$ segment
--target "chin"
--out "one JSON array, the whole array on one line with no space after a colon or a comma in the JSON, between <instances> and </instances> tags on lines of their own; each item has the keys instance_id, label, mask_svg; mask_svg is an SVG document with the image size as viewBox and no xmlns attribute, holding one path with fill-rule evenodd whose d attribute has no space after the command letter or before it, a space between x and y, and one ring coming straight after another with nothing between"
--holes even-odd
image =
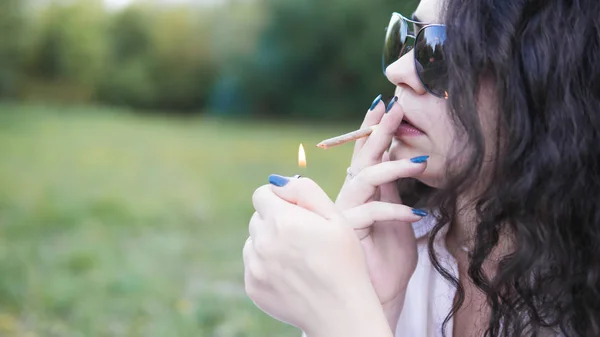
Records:
<instances>
[{"instance_id":1,"label":"chin","mask_svg":"<svg viewBox=\"0 0 600 337\"><path fill-rule=\"evenodd\" d=\"M390 160L395 161L393 160L407 159L428 154L430 151L423 150L413 144L409 144L395 138L392 143L389 149L390 156Z\"/></svg>"},{"instance_id":2,"label":"chin","mask_svg":"<svg viewBox=\"0 0 600 337\"><path fill-rule=\"evenodd\" d=\"M415 178L426 185L435 188L441 188L444 184L445 178L446 180L444 160L442 157L435 155L430 155L427 164L427 169L420 175L413 178ZM395 139L390 148L390 160L395 160L408 159L419 156L430 154L432 150L424 150L419 147L411 146L401 141Z\"/></svg>"},{"instance_id":3,"label":"chin","mask_svg":"<svg viewBox=\"0 0 600 337\"><path fill-rule=\"evenodd\" d=\"M429 166L420 176L416 177L415 178L422 183L430 187L438 189L443 187L443 182L444 178L443 175L437 174L437 172L428 172L430 171Z\"/></svg>"}]
</instances>

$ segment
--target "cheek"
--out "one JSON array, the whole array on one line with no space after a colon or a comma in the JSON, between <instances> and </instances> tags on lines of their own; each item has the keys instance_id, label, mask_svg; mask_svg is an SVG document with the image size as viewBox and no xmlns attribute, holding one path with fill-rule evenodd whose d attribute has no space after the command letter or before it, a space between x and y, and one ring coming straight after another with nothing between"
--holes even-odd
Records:
<instances>
[{"instance_id":1,"label":"cheek","mask_svg":"<svg viewBox=\"0 0 600 337\"><path fill-rule=\"evenodd\" d=\"M433 155L436 155L442 157L446 157L450 155L451 147L456 135L455 129L447 110L446 101L437 99L433 102L429 102L425 108L421 110L424 117L422 121L422 125L426 133L425 142L426 147L422 149L428 151Z\"/></svg>"},{"instance_id":2,"label":"cheek","mask_svg":"<svg viewBox=\"0 0 600 337\"><path fill-rule=\"evenodd\" d=\"M449 156L451 151L451 146L456 136L456 132L454 127L447 114L445 112L432 117L430 126L431 124L430 132L428 136L432 144L433 150L436 153L445 156Z\"/></svg>"},{"instance_id":3,"label":"cheek","mask_svg":"<svg viewBox=\"0 0 600 337\"><path fill-rule=\"evenodd\" d=\"M406 143L397 139L394 140L390 149L390 156L391 160L395 160L423 155L429 155L428 164L427 168L423 174L416 178L427 185L438 188L443 186L446 178L446 161L449 156L452 156L452 146L456 133L445 109L436 105L435 108L428 110L426 129L426 135L419 139L414 139Z\"/></svg>"}]
</instances>

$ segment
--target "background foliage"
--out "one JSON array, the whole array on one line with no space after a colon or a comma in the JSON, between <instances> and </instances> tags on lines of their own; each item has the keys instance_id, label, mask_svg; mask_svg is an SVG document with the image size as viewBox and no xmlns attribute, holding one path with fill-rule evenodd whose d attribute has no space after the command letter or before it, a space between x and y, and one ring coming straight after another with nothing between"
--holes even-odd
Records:
<instances>
[{"instance_id":1,"label":"background foliage","mask_svg":"<svg viewBox=\"0 0 600 337\"><path fill-rule=\"evenodd\" d=\"M87 103L133 107L138 109L194 113L215 113L257 116L318 118L336 119L361 116L373 97L380 93L391 94L391 87L381 73L380 58L384 28L392 11L411 12L415 3L392 0L308 0L298 1L280 0L224 1L218 5L184 4L167 5L150 1L139 1L121 10L107 10L101 0L43 1L37 0L4 0L0 5L0 96L6 99Z\"/></svg>"},{"instance_id":2,"label":"background foliage","mask_svg":"<svg viewBox=\"0 0 600 337\"><path fill-rule=\"evenodd\" d=\"M154 337L171 336L230 337L299 336L299 331L264 314L244 294L241 248L248 234L252 192L267 181L269 173L311 176L334 199L342 183L352 148L351 144L325 151L313 147L320 140L356 128L376 94L392 95L393 86L381 74L380 53L384 30L392 11L410 13L415 4L396 0L233 0L216 2L192 1L140 0L117 10L108 8L102 0L0 0L0 337ZM298 169L296 159L299 142L307 149L308 169Z\"/></svg>"}]
</instances>

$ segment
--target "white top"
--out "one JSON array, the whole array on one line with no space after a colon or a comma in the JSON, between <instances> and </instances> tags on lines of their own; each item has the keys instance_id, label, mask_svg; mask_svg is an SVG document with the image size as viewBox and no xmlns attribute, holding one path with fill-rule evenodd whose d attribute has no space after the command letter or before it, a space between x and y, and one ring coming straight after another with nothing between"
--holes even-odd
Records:
<instances>
[{"instance_id":1,"label":"white top","mask_svg":"<svg viewBox=\"0 0 600 337\"><path fill-rule=\"evenodd\" d=\"M429 257L427 244L428 234L433 228L436 220L433 215L428 215L419 221L411 224L417 240L418 260L417 266L408 284L403 308L397 324L395 337L442 337L441 327L445 318L451 309L456 289L434 269ZM445 238L449 226L445 226L437 235L434 247L437 253L439 263L454 276L458 276L458 268L456 260L448 251L445 244ZM446 326L446 337L453 337L453 320L451 319ZM304 332L301 337L307 337Z\"/></svg>"},{"instance_id":2,"label":"white top","mask_svg":"<svg viewBox=\"0 0 600 337\"><path fill-rule=\"evenodd\" d=\"M440 274L433 266L429 257L427 244L429 232L434 228L436 219L433 215L428 215L419 221L412 224L417 241L418 261L416 269L409 281L405 297L405 302L397 324L396 337L416 336L423 337L442 337L442 325L452 306L456 292L456 288ZM456 259L449 252L446 245L446 235L450 226L444 226L436 237L434 244L434 248L441 266L445 268L452 276L458 279L458 267ZM557 328L542 328L538 336L564 337ZM446 325L446 337L453 337L453 321L452 317Z\"/></svg>"},{"instance_id":3,"label":"white top","mask_svg":"<svg viewBox=\"0 0 600 337\"><path fill-rule=\"evenodd\" d=\"M451 309L456 290L454 286L437 272L430 261L427 244L428 234L435 225L435 219L434 215L428 215L419 221L412 224L417 241L418 259L417 267L409 281L405 297L405 302L396 328L396 337L414 336L431 337L442 337L442 324ZM449 226L445 226L436 237L434 247L440 264L453 276L458 277L458 267L455 259L446 248L445 239ZM446 336L452 336L453 326L452 318L446 325Z\"/></svg>"},{"instance_id":4,"label":"white top","mask_svg":"<svg viewBox=\"0 0 600 337\"><path fill-rule=\"evenodd\" d=\"M427 244L429 232L434 228L436 219L433 215L429 215L412 225L417 240L418 260L417 266L409 282L405 297L405 302L398 321L395 337L417 336L422 337L442 337L442 323L450 311L454 300L456 290L453 285L437 272L430 261ZM444 226L436 237L434 246L440 265L446 269L453 277L458 278L458 267L456 259L450 254L446 246L446 235L450 226ZM562 337L563 335L552 329L543 329L540 336L549 336ZM446 337L453 337L453 321L452 317L446 325ZM307 337L303 332L302 337Z\"/></svg>"}]
</instances>

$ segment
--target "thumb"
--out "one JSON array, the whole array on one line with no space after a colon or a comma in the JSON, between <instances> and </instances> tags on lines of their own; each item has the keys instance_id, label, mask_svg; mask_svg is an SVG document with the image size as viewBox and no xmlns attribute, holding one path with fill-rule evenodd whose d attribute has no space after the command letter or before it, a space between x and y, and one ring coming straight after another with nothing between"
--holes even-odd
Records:
<instances>
[{"instance_id":1,"label":"thumb","mask_svg":"<svg viewBox=\"0 0 600 337\"><path fill-rule=\"evenodd\" d=\"M337 215L337 211L333 202L323 190L311 179L299 176L295 176L291 178L273 174L269 176L269 182L271 183L273 192L282 199L318 214L323 217L329 219L333 218Z\"/></svg>"}]
</instances>

